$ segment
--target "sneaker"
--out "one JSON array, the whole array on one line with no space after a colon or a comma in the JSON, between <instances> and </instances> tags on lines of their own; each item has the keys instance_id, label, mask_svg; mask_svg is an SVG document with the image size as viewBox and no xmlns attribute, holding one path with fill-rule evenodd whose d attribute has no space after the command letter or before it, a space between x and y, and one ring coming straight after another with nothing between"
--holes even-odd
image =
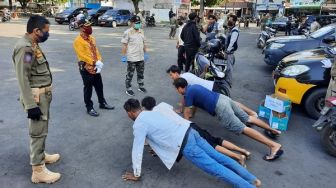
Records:
<instances>
[{"instance_id":1,"label":"sneaker","mask_svg":"<svg viewBox=\"0 0 336 188\"><path fill-rule=\"evenodd\" d=\"M144 88L138 88L139 91L145 93L148 91Z\"/></svg>"},{"instance_id":2,"label":"sneaker","mask_svg":"<svg viewBox=\"0 0 336 188\"><path fill-rule=\"evenodd\" d=\"M126 90L126 94L130 96L134 96L134 92L130 89L131 90Z\"/></svg>"}]
</instances>

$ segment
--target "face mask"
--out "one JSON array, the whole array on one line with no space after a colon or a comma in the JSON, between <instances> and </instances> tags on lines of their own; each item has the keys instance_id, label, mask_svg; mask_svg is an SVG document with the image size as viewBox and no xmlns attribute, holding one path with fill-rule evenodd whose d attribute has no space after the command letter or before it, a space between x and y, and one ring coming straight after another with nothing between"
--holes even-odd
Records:
<instances>
[{"instance_id":1,"label":"face mask","mask_svg":"<svg viewBox=\"0 0 336 188\"><path fill-rule=\"evenodd\" d=\"M38 37L39 42L42 43L46 41L49 37L49 32L43 32L41 29L41 31L43 35Z\"/></svg>"},{"instance_id":2,"label":"face mask","mask_svg":"<svg viewBox=\"0 0 336 188\"><path fill-rule=\"evenodd\" d=\"M141 28L141 23L137 23L134 25L134 29L138 30L139 29Z\"/></svg>"},{"instance_id":3,"label":"face mask","mask_svg":"<svg viewBox=\"0 0 336 188\"><path fill-rule=\"evenodd\" d=\"M83 29L85 30L83 32L88 35L91 35L93 31L92 32L92 27L90 26L88 27L84 27Z\"/></svg>"}]
</instances>

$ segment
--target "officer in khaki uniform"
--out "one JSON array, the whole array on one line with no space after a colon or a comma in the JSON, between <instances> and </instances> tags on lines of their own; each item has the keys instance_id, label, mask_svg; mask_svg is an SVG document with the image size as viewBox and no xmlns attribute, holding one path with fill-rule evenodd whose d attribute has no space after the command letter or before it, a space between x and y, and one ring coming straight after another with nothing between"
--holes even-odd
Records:
<instances>
[{"instance_id":1,"label":"officer in khaki uniform","mask_svg":"<svg viewBox=\"0 0 336 188\"><path fill-rule=\"evenodd\" d=\"M336 68L335 63L334 62L333 66L332 65L331 72L331 77L328 88L326 96L326 98L333 96L336 96ZM335 58L334 61L335 62L336 60Z\"/></svg>"},{"instance_id":2,"label":"officer in khaki uniform","mask_svg":"<svg viewBox=\"0 0 336 188\"><path fill-rule=\"evenodd\" d=\"M13 54L13 60L20 91L20 98L25 110L28 114L29 122L30 148L30 163L32 166L32 174L31 181L34 183L53 183L60 179L61 175L58 173L50 172L44 165L54 163L60 159L60 155L56 154L50 155L45 152L45 143L48 131L49 109L52 98L52 77L48 62L38 44L47 40L49 36L49 22L46 18L39 16L33 16L29 18L27 25L27 33L16 43Z\"/></svg>"},{"instance_id":3,"label":"officer in khaki uniform","mask_svg":"<svg viewBox=\"0 0 336 188\"><path fill-rule=\"evenodd\" d=\"M123 36L121 40L122 46L122 53L121 62L127 63L127 72L125 84L126 84L126 94L130 96L134 96L134 93L131 87L131 84L135 69L137 72L137 81L139 86L138 90L144 93L147 91L144 87L144 75L145 61L147 61L149 57L146 51L145 39L144 32L141 28L141 20L139 16L133 16L131 19L132 27L125 31Z\"/></svg>"}]
</instances>

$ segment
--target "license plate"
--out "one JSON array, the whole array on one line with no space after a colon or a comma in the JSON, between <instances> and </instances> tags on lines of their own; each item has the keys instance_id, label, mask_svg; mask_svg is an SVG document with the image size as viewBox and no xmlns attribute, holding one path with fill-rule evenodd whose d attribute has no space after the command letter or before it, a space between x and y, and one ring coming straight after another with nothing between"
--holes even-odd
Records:
<instances>
[{"instance_id":1,"label":"license plate","mask_svg":"<svg viewBox=\"0 0 336 188\"><path fill-rule=\"evenodd\" d=\"M105 24L105 22L101 22L101 24Z\"/></svg>"}]
</instances>

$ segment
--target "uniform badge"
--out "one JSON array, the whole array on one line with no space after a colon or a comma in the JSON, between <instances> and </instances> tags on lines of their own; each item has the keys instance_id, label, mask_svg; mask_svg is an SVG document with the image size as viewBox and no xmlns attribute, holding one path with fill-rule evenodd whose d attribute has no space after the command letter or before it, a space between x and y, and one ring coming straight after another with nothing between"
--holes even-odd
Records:
<instances>
[{"instance_id":1,"label":"uniform badge","mask_svg":"<svg viewBox=\"0 0 336 188\"><path fill-rule=\"evenodd\" d=\"M32 61L32 53L28 52L25 52L24 57L24 63L31 63Z\"/></svg>"}]
</instances>

